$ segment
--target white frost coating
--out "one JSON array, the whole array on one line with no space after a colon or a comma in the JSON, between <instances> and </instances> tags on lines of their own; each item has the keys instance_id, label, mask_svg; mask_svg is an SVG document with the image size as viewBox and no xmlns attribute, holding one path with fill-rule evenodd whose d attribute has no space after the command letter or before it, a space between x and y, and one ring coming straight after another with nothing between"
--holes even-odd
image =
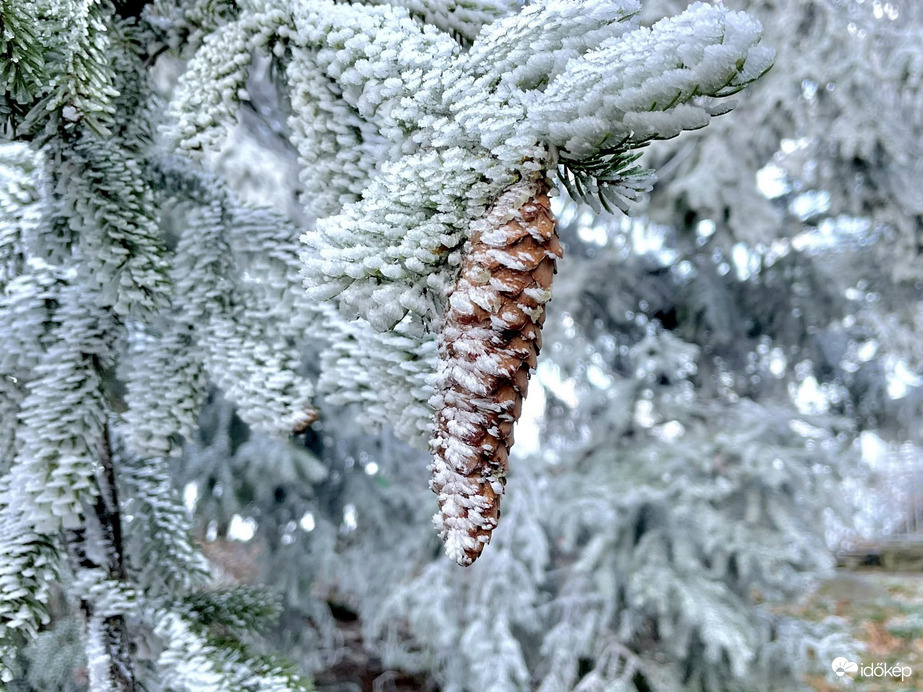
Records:
<instances>
[{"instance_id":1,"label":"white frost coating","mask_svg":"<svg viewBox=\"0 0 923 692\"><path fill-rule=\"evenodd\" d=\"M266 42L285 20L285 13L280 10L272 10L265 13L244 13L239 21L226 24L210 34L197 52L177 85L177 92L171 103L169 111L174 126L171 134L181 148L190 153L201 154L209 150L217 150L227 135L228 126L236 122L236 112L239 106L238 94L245 87L251 60L235 58L235 56L250 56L253 50Z\"/></svg>"},{"instance_id":2,"label":"white frost coating","mask_svg":"<svg viewBox=\"0 0 923 692\"><path fill-rule=\"evenodd\" d=\"M460 291L456 291L464 294L470 302L490 312L496 311L500 306L502 302L501 297L489 286L473 286L463 279L459 285Z\"/></svg>"},{"instance_id":3,"label":"white frost coating","mask_svg":"<svg viewBox=\"0 0 923 692\"><path fill-rule=\"evenodd\" d=\"M514 238L514 232L507 226L501 226L497 228L492 228L481 232L480 237L482 242L486 245L497 247L504 247ZM476 231L479 229L473 229Z\"/></svg>"},{"instance_id":4,"label":"white frost coating","mask_svg":"<svg viewBox=\"0 0 923 692\"><path fill-rule=\"evenodd\" d=\"M194 331L192 325L181 322L170 326L158 335L140 332L132 335L130 342L132 365L128 375L126 399L128 410L124 413L126 442L133 451L143 457L164 457L179 451L175 436L190 440L197 427L199 407L206 393L207 385L201 356L190 348Z\"/></svg>"},{"instance_id":5,"label":"white frost coating","mask_svg":"<svg viewBox=\"0 0 923 692\"><path fill-rule=\"evenodd\" d=\"M454 417L446 422L446 428L450 435L447 439L455 440L455 438L467 436L476 432L481 426L480 424L471 422L462 422L456 417Z\"/></svg>"},{"instance_id":6,"label":"white frost coating","mask_svg":"<svg viewBox=\"0 0 923 692\"><path fill-rule=\"evenodd\" d=\"M380 161L386 156L385 143L374 125L360 116L355 107L345 102L335 89L327 76L315 68L316 57L313 51L295 47L292 52L292 58L286 68L293 112L288 121L292 134L292 141L298 150L301 180L305 187L302 199L309 212L318 217L334 213L346 204L357 201Z\"/></svg>"},{"instance_id":7,"label":"white frost coating","mask_svg":"<svg viewBox=\"0 0 923 692\"><path fill-rule=\"evenodd\" d=\"M391 333L379 333L363 320L347 321L331 309L325 308L323 314L330 338L330 346L321 353L322 374L317 388L326 394L327 401L337 404L360 404L360 422L370 425L390 424L399 436L423 445L432 432L432 410L428 402L434 391L432 381L437 368L436 346L432 339L424 338L411 321L403 322Z\"/></svg>"},{"instance_id":8,"label":"white frost coating","mask_svg":"<svg viewBox=\"0 0 923 692\"><path fill-rule=\"evenodd\" d=\"M460 363L456 363L447 367L447 376L473 394L485 396L489 391L480 374L473 367L464 365Z\"/></svg>"},{"instance_id":9,"label":"white frost coating","mask_svg":"<svg viewBox=\"0 0 923 692\"><path fill-rule=\"evenodd\" d=\"M476 544L475 540L471 537L465 529L449 529L444 537L446 554L452 559L457 561L465 555L467 551L472 550Z\"/></svg>"},{"instance_id":10,"label":"white frost coating","mask_svg":"<svg viewBox=\"0 0 923 692\"><path fill-rule=\"evenodd\" d=\"M81 286L65 286L59 295L60 305L55 315L53 331L56 341L35 368L35 377L21 406L18 434L19 448L15 464L11 472L12 501L37 533L55 533L61 528L73 528L80 525L84 503L91 502L96 492L95 476L98 454L96 446L102 437L105 406L103 399L101 375L93 364L94 357L102 363L111 363L112 355L110 341L115 330L111 315L88 300Z\"/></svg>"},{"instance_id":11,"label":"white frost coating","mask_svg":"<svg viewBox=\"0 0 923 692\"><path fill-rule=\"evenodd\" d=\"M164 644L164 648L157 659L156 666L165 687L178 692L225 692L229 690L246 689L255 692L290 692L296 686L292 676L283 670L264 663L248 660L232 649L222 650L213 645L198 629L176 612L162 611L153 615L156 622L155 633Z\"/></svg>"},{"instance_id":12,"label":"white frost coating","mask_svg":"<svg viewBox=\"0 0 923 692\"><path fill-rule=\"evenodd\" d=\"M449 302L452 308L466 314L474 314L474 308L473 303L466 293L453 293L449 300Z\"/></svg>"},{"instance_id":13,"label":"white frost coating","mask_svg":"<svg viewBox=\"0 0 923 692\"><path fill-rule=\"evenodd\" d=\"M239 206L182 162L178 175L134 152L147 149L148 138L134 132L133 78L118 95L113 78L133 68L132 28L113 25L106 40L107 3L54 1L50 11L75 14L63 46L64 81L43 86L74 100L43 109L69 128L105 124L120 98L111 136L57 137L54 159L43 164L57 176L51 224L10 234L7 215L0 221L3 295L15 325L4 335L3 382L4 451L16 450L0 506L0 626L32 633L47 619L41 580L52 581L58 548L43 536L82 526L94 498L100 447L113 420L107 378L116 365L129 374L125 428L114 453L160 459L192 432L206 383L217 385L253 429L285 435L303 429L313 418L311 382L302 376L299 338L307 322L304 299L291 293L291 227L270 214L242 219ZM197 49L170 105L170 138L190 157L216 148L244 98L253 53L271 49L285 72L296 114L290 122L311 214L323 217L305 240L305 280L313 296L337 301L341 314L328 314L332 346L324 353L324 384L348 401L361 401L369 421L397 421L399 435L413 438L429 432L435 361L431 343L475 225L503 190L546 172L548 142L528 123L528 91L541 91L576 59L633 29L628 19L638 4L625 0L535 1L506 22L487 27L470 53L463 48L490 21L520 5L515 0L401 1L407 9L320 0L300 2L249 0L228 17L218 7L218 27L198 27L189 43ZM469 527L493 527L505 450L483 456L492 444L481 438L462 441L477 426L494 438L509 438L515 402L504 389L470 413L471 378L485 386L511 374L522 349L511 347L507 353L472 350L472 362L440 373L444 383L465 384L432 400L456 405L446 424L444 460L463 470L473 454L488 458L488 470L475 482L453 470L436 473L447 518L449 553L476 548L489 539ZM163 646L157 648L158 684L173 690L288 690L288 678L217 649L183 613L148 613ZM103 616L127 612L131 595L89 569L73 578L74 593L95 604L88 626L88 673L93 692L110 688ZM527 294L500 304L521 287L508 276L494 284L473 271L467 309L494 311L501 325L515 331L536 314ZM118 461L137 524L150 521L162 536L170 533L162 475L143 477ZM81 259L78 272L23 263L17 255L47 248L23 234L58 236L60 257ZM520 186L493 211L493 225L524 219L519 208L532 192ZM160 209L178 230L179 244L166 253L153 183L180 206ZM514 240L512 232L488 233L483 243L499 247ZM192 562L185 547L173 537L171 562ZM503 345L489 329L476 329L494 349ZM102 545L95 538L85 544L98 560ZM650 121L665 133L674 132L674 123ZM519 267L524 258L513 251L507 267ZM173 31L166 15L158 30ZM75 59L87 48L88 66Z\"/></svg>"},{"instance_id":14,"label":"white frost coating","mask_svg":"<svg viewBox=\"0 0 923 692\"><path fill-rule=\"evenodd\" d=\"M454 436L446 436L441 439L445 447L445 451L446 459L451 463L454 468L470 473L477 461L479 456L476 449L469 446ZM454 426L454 420L449 425L450 429Z\"/></svg>"},{"instance_id":15,"label":"white frost coating","mask_svg":"<svg viewBox=\"0 0 923 692\"><path fill-rule=\"evenodd\" d=\"M86 624L86 640L85 645L90 692L115 692L114 682L110 673L112 661L107 652L107 647L104 640L106 636L106 629L103 625L101 616L93 615Z\"/></svg>"},{"instance_id":16,"label":"white frost coating","mask_svg":"<svg viewBox=\"0 0 923 692\"><path fill-rule=\"evenodd\" d=\"M484 354L485 350L485 344L483 340L478 338L474 338L467 334L462 335L455 339L455 348L456 352L467 356L476 358Z\"/></svg>"},{"instance_id":17,"label":"white frost coating","mask_svg":"<svg viewBox=\"0 0 923 692\"><path fill-rule=\"evenodd\" d=\"M744 14L696 2L679 16L662 20L649 29L640 27L618 39L606 41L582 57L569 63L541 94L530 95L527 107L530 124L536 128L536 134L577 160L600 152L601 143L616 144L625 140L626 148L653 139L673 137L681 131L705 126L710 119L707 104L690 103L692 95L720 97L732 94L761 74L772 64L773 51L758 44L761 28L757 21Z\"/></svg>"},{"instance_id":18,"label":"white frost coating","mask_svg":"<svg viewBox=\"0 0 923 692\"><path fill-rule=\"evenodd\" d=\"M451 34L470 41L476 36L483 26L515 10L518 6L518 0L464 0L464 2L445 2L445 0L371 0L370 4L380 4L387 3L405 7L415 16L419 16L423 21Z\"/></svg>"},{"instance_id":19,"label":"white frost coating","mask_svg":"<svg viewBox=\"0 0 923 692\"><path fill-rule=\"evenodd\" d=\"M487 375L499 376L502 375L509 377L516 373L513 365L505 368L501 367L502 360L498 354L494 353L483 353L475 358L472 362L472 367Z\"/></svg>"},{"instance_id":20,"label":"white frost coating","mask_svg":"<svg viewBox=\"0 0 923 692\"><path fill-rule=\"evenodd\" d=\"M533 257L526 255L517 255L505 250L492 250L487 251L488 256L495 260L503 266L512 269L519 271L524 271L532 268L533 262Z\"/></svg>"},{"instance_id":21,"label":"white frost coating","mask_svg":"<svg viewBox=\"0 0 923 692\"><path fill-rule=\"evenodd\" d=\"M544 303L549 301L551 297L551 291L547 289L535 288L528 288L524 290L524 294L538 303Z\"/></svg>"},{"instance_id":22,"label":"white frost coating","mask_svg":"<svg viewBox=\"0 0 923 692\"><path fill-rule=\"evenodd\" d=\"M313 405L314 385L301 374L301 355L289 341L297 338L301 320L297 316L300 305L294 303L286 315L275 313L270 296L250 291L250 286L226 281L236 274L232 261L235 245L229 244L228 226L238 222L245 225L251 243L260 246L253 238L268 241L266 226L284 223L267 210L262 220L254 213L238 219L239 212L232 198L214 189L208 204L192 210L187 217L187 226L177 245L173 276L181 318L176 326L203 351L201 367L230 400L238 404L241 417L256 430L284 435L303 430L317 417ZM194 411L201 393L192 391L187 398L189 408ZM178 420L173 432L183 434L182 422Z\"/></svg>"},{"instance_id":23,"label":"white frost coating","mask_svg":"<svg viewBox=\"0 0 923 692\"><path fill-rule=\"evenodd\" d=\"M10 631L17 630L31 637L36 636L41 625L47 624L50 620L45 605L50 597L50 585L57 581L57 562L44 537L31 530L28 522L12 503L16 495L10 492L10 476L0 477L0 640L6 639Z\"/></svg>"},{"instance_id":24,"label":"white frost coating","mask_svg":"<svg viewBox=\"0 0 923 692\"><path fill-rule=\"evenodd\" d=\"M169 613L162 615L154 632L167 644L157 661L158 668L166 673L164 683L180 690L199 690L203 692L221 692L223 677L208 656L209 650L204 640L193 631L191 627L176 614Z\"/></svg>"}]
</instances>

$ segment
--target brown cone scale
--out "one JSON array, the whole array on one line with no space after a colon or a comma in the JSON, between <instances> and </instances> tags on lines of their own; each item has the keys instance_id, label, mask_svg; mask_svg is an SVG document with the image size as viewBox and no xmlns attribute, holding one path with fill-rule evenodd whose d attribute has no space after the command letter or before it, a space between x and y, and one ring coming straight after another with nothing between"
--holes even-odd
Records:
<instances>
[{"instance_id":1,"label":"brown cone scale","mask_svg":"<svg viewBox=\"0 0 923 692\"><path fill-rule=\"evenodd\" d=\"M513 425L518 420L541 345L541 329L557 260L563 256L550 206L548 182L543 177L518 182L501 195L491 209L472 226L457 284L452 289L439 338L440 376L433 402L435 410L435 432L430 445L433 456L431 489L438 495L440 510L433 519L445 543L447 554L461 565L470 565L480 555L499 519L499 502L504 490L510 448L513 444Z\"/></svg>"}]
</instances>

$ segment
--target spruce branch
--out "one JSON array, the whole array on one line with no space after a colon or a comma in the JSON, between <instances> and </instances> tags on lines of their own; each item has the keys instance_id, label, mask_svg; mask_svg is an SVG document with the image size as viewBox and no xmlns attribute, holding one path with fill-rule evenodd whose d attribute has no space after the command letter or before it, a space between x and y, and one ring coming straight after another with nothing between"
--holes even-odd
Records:
<instances>
[{"instance_id":1,"label":"spruce branch","mask_svg":"<svg viewBox=\"0 0 923 692\"><path fill-rule=\"evenodd\" d=\"M46 66L40 33L28 13L31 3L20 0L3 0L0 4L0 131L9 136L15 133L19 124L30 108L32 103L43 91L47 79Z\"/></svg>"},{"instance_id":2,"label":"spruce branch","mask_svg":"<svg viewBox=\"0 0 923 692\"><path fill-rule=\"evenodd\" d=\"M114 468L107 425L99 442L99 471L96 475L96 499L91 512L85 513L84 524L81 528L64 530L63 540L72 570L79 582L84 575L97 572L107 584L131 588L125 566L122 526ZM101 602L86 592L80 596L79 607L84 623L84 635L86 639L92 689L108 689L120 692L135 692L137 685L132 655L132 641L126 621L126 613L120 604Z\"/></svg>"},{"instance_id":3,"label":"spruce branch","mask_svg":"<svg viewBox=\"0 0 923 692\"><path fill-rule=\"evenodd\" d=\"M296 233L293 227L268 210L244 210L227 189L208 176L185 180L188 192L202 200L186 207L185 228L178 242L173 266L179 320L204 353L204 367L212 381L238 406L242 417L257 430L284 435L302 433L318 416L312 404L313 385L300 371L300 357L294 345L308 315L302 296L292 296L296 284L285 284L273 292L269 286L248 286L241 278L237 267L248 267L247 259L255 259L251 268L268 263L294 275L293 257Z\"/></svg>"},{"instance_id":4,"label":"spruce branch","mask_svg":"<svg viewBox=\"0 0 923 692\"><path fill-rule=\"evenodd\" d=\"M573 199L588 203L597 213L602 209L612 214L616 209L627 214L631 203L637 201L643 193L651 191L655 176L654 172L634 164L641 156L641 152L620 151L617 146L614 153L603 153L581 160L559 159L557 179Z\"/></svg>"},{"instance_id":5,"label":"spruce branch","mask_svg":"<svg viewBox=\"0 0 923 692\"><path fill-rule=\"evenodd\" d=\"M116 110L114 101L120 95L114 84L116 77L111 65L109 53L110 41L107 32L107 24L111 11L109 3L92 0L81 7L74 3L64 2L51 4L52 12L41 24L48 35L60 31L62 40L56 47L54 62L47 66L48 80L39 100L32 102L30 111L21 126L22 130L35 136L41 141L48 141L59 134L69 137L84 130L102 138L109 137Z\"/></svg>"},{"instance_id":6,"label":"spruce branch","mask_svg":"<svg viewBox=\"0 0 923 692\"><path fill-rule=\"evenodd\" d=\"M127 567L131 579L142 591L148 601L173 600L208 584L210 573L209 564L193 538L192 521L175 486L167 461L160 458L144 458L128 454L121 448L118 454L120 488L124 490L122 494L123 512L134 516L126 541Z\"/></svg>"},{"instance_id":7,"label":"spruce branch","mask_svg":"<svg viewBox=\"0 0 923 692\"><path fill-rule=\"evenodd\" d=\"M281 605L276 598L264 590L247 587L237 587L230 589L199 591L191 594L183 599L181 610L190 621L195 621L206 627L231 633L259 632L279 619L281 612Z\"/></svg>"}]
</instances>

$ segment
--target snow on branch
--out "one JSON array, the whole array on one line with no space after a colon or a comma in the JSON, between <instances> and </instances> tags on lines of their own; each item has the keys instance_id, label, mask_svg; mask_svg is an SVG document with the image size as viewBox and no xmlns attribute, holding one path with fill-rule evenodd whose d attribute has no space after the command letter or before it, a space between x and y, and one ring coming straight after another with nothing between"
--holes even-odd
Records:
<instances>
[{"instance_id":1,"label":"snow on branch","mask_svg":"<svg viewBox=\"0 0 923 692\"><path fill-rule=\"evenodd\" d=\"M713 113L728 111L727 105L715 109L713 102L702 97L729 97L763 74L772 65L773 50L759 44L761 25L746 14L696 2L682 14L659 22L649 29L641 27L623 36L609 40L566 67L541 94L529 94L527 109L530 124L538 136L558 149L563 157L578 161L601 153L628 150L654 139L669 139L683 131L704 127Z\"/></svg>"}]
</instances>

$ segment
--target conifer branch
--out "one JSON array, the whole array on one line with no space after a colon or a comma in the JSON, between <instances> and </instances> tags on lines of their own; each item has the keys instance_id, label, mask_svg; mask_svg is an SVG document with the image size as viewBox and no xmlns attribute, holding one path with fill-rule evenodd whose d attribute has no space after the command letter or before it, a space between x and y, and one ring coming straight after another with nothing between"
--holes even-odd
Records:
<instances>
[{"instance_id":1,"label":"conifer branch","mask_svg":"<svg viewBox=\"0 0 923 692\"><path fill-rule=\"evenodd\" d=\"M96 475L97 494L92 513L86 512L83 527L64 531L64 543L72 570L77 576L84 572L101 571L106 582L130 586L125 566L121 516L118 501L115 472L111 451L108 424L98 444L99 469ZM104 674L107 678L106 688L121 692L134 692L137 688L134 666L131 653L133 648L125 613L109 609L93 600L89 593L80 595L79 605L88 642L88 657L97 656L97 660L89 661L91 678ZM99 547L104 553L100 560Z\"/></svg>"}]
</instances>

